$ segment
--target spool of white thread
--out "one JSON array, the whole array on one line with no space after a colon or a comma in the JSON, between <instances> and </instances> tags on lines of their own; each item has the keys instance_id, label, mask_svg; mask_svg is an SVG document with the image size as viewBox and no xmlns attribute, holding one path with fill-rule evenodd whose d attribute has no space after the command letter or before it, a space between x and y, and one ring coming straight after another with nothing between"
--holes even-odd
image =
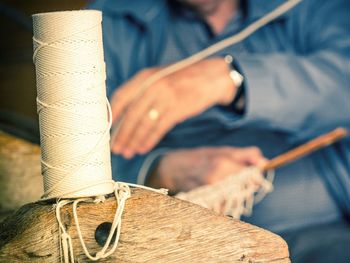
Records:
<instances>
[{"instance_id":1,"label":"spool of white thread","mask_svg":"<svg viewBox=\"0 0 350 263\"><path fill-rule=\"evenodd\" d=\"M71 198L102 195L112 193L114 185L111 174L109 139L110 118L108 112L105 84L105 66L103 52L101 21L102 17L101 12L88 10L34 14L33 18L34 36L34 54L33 58L36 69L38 110L40 126L42 158L42 171L45 193L43 198Z\"/></svg>"}]
</instances>

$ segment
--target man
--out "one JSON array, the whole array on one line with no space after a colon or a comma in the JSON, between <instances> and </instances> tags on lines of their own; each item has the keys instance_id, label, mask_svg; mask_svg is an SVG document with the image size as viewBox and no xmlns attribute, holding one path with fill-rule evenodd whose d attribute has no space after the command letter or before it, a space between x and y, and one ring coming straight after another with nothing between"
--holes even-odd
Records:
<instances>
[{"instance_id":1,"label":"man","mask_svg":"<svg viewBox=\"0 0 350 263\"><path fill-rule=\"evenodd\" d=\"M97 2L91 6L103 11L105 58L107 66L107 85L112 107L114 124L120 122L120 127L113 145L113 173L117 180L136 181L142 165L152 162L146 181L152 185L168 187L173 191L188 190L202 184L213 183L247 165L263 165L267 162L259 150L250 146L258 147L267 158L273 157L303 142L338 126L350 127L350 21L349 17L350 3L344 0L327 1L305 0L292 10L271 22L243 41L220 51L216 55L172 74L154 83L141 96L138 89L149 77L166 65L182 59L238 32L282 3L282 0L261 1L257 0L238 1L232 0L168 0L122 1L106 0ZM254 208L253 216L244 220L284 235L290 246L292 260L309 262L317 260L313 256L318 255L317 262L328 261L321 247L327 246L327 254L341 258L338 249L350 242L349 236L334 235L331 241L320 237L320 228L325 229L322 234L349 232L349 227L344 218L350 216L350 151L349 140L345 140L276 171L275 190L265 200ZM245 77L241 87L229 77L230 70L238 71ZM235 59L230 69L223 58L229 54ZM329 246L338 242L338 246Z\"/></svg>"}]
</instances>

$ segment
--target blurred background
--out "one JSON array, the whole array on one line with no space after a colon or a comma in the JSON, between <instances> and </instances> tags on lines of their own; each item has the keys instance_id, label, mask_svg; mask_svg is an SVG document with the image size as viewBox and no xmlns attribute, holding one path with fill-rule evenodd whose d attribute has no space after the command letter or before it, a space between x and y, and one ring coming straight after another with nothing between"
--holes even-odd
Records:
<instances>
[{"instance_id":1,"label":"blurred background","mask_svg":"<svg viewBox=\"0 0 350 263\"><path fill-rule=\"evenodd\" d=\"M38 117L36 111L36 94L35 69L32 60L33 47L32 42L32 25L31 14L54 11L82 9L86 4L87 0L0 0L0 117L0 222L15 210L24 204L38 200L43 192L42 179L40 169L40 155L39 140Z\"/></svg>"},{"instance_id":2,"label":"blurred background","mask_svg":"<svg viewBox=\"0 0 350 263\"><path fill-rule=\"evenodd\" d=\"M35 143L39 143L38 122L38 117L36 111L36 101L35 71L32 59L32 24L31 15L37 13L55 11L81 9L87 4L88 0L29 0L0 0L0 82L0 130L4 131Z\"/></svg>"}]
</instances>

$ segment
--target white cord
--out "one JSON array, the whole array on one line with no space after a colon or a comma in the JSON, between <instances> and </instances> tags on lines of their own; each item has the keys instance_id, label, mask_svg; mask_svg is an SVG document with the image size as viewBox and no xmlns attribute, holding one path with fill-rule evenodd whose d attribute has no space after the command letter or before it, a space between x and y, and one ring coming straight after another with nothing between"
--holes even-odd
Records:
<instances>
[{"instance_id":1,"label":"white cord","mask_svg":"<svg viewBox=\"0 0 350 263\"><path fill-rule=\"evenodd\" d=\"M73 203L73 207L72 208L74 221L81 246L82 246L84 254L92 261L96 261L107 257L114 253L117 248L120 236L122 223L121 217L124 210L127 199L131 196L131 192L130 187L141 188L161 194L167 194L167 189L155 189L144 186L121 182L114 182L114 193L117 203L117 207L110 231L109 232L107 239L101 250L92 255L89 251L84 240L81 229L77 212L78 204L82 202L89 203L99 203L105 201L105 197L102 196L83 198L72 200L71 199L59 200L56 206L56 218L59 226L60 234L60 238L61 254L65 263L74 263L74 254L73 250L72 239L65 229L61 216L61 208L66 205ZM107 251L113 241L114 243L111 248ZM116 232L116 237L112 241L112 239Z\"/></svg>"},{"instance_id":2,"label":"white cord","mask_svg":"<svg viewBox=\"0 0 350 263\"><path fill-rule=\"evenodd\" d=\"M222 180L212 185L204 185L187 192L181 192L176 195L177 198L191 202L212 210L220 214L232 216L234 218L238 219L243 215L248 216L252 215L253 205L261 201L267 194L273 190L272 179L270 176L266 177L262 174L261 169L257 167L247 167L238 173L227 176Z\"/></svg>"}]
</instances>

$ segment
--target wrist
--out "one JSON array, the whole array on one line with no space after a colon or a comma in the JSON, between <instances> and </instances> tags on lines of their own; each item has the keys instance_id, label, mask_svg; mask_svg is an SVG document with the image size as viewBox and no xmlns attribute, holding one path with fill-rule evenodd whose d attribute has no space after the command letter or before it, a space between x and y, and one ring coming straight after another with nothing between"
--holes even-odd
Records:
<instances>
[{"instance_id":1,"label":"wrist","mask_svg":"<svg viewBox=\"0 0 350 263\"><path fill-rule=\"evenodd\" d=\"M145 185L151 187L158 189L159 188L164 188L169 189L169 194L172 190L172 185L167 176L164 176L167 174L166 169L167 171L166 167L168 166L166 159L167 155L166 155L159 159L157 163L150 172L145 182Z\"/></svg>"},{"instance_id":2,"label":"wrist","mask_svg":"<svg viewBox=\"0 0 350 263\"><path fill-rule=\"evenodd\" d=\"M156 189L160 188L164 187L163 186L159 177L159 171L158 173L159 167L159 165L158 165L154 167L147 178L145 182L145 185Z\"/></svg>"},{"instance_id":3,"label":"wrist","mask_svg":"<svg viewBox=\"0 0 350 263\"><path fill-rule=\"evenodd\" d=\"M224 58L220 58L221 66L222 66L220 88L220 96L218 102L219 105L224 106L229 105L232 101L234 98L236 94L237 88L235 84L232 80L230 76L230 72L231 70Z\"/></svg>"}]
</instances>

